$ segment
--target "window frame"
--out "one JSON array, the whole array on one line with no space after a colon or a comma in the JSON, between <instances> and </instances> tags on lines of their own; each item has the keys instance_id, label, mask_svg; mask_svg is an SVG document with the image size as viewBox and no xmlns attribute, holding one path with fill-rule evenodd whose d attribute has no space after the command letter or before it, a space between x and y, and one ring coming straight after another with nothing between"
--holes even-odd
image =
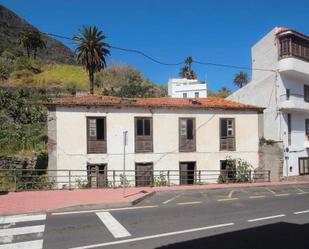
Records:
<instances>
[{"instance_id":1,"label":"window frame","mask_svg":"<svg viewBox=\"0 0 309 249\"><path fill-rule=\"evenodd\" d=\"M298 159L299 175L309 175L309 157L301 157L299 158ZM303 166L303 172L305 173L301 173L301 161L305 161L306 159L308 166L308 170L306 173L305 170L304 163Z\"/></svg>"},{"instance_id":2,"label":"window frame","mask_svg":"<svg viewBox=\"0 0 309 249\"><path fill-rule=\"evenodd\" d=\"M194 117L179 117L178 124L178 132L179 148L179 152L196 152L196 118ZM187 144L183 145L182 146L181 137L186 136L186 141L192 141L192 146L194 148L190 149L185 147L186 145ZM192 139L188 139L188 120L192 120ZM184 119L186 122L186 129L185 133L186 133L184 136L182 129L182 125L181 123Z\"/></svg>"},{"instance_id":3,"label":"window frame","mask_svg":"<svg viewBox=\"0 0 309 249\"><path fill-rule=\"evenodd\" d=\"M107 153L107 127L106 116L88 116L90 117L86 117L86 130L87 148L87 154L103 154ZM103 131L103 139L97 139L98 133L97 128L98 130L97 124L97 120L99 119L103 119L103 126L104 124ZM90 133L90 120L96 120L96 139L91 138ZM89 143L100 143L100 145L104 148L99 151L95 151L90 149Z\"/></svg>"},{"instance_id":4,"label":"window frame","mask_svg":"<svg viewBox=\"0 0 309 249\"><path fill-rule=\"evenodd\" d=\"M305 83L304 88L304 100L305 102L309 102L309 85L306 85Z\"/></svg>"},{"instance_id":5,"label":"window frame","mask_svg":"<svg viewBox=\"0 0 309 249\"><path fill-rule=\"evenodd\" d=\"M134 129L135 147L135 153L146 153L153 152L153 117L140 117L140 116L134 118ZM143 134L145 133L145 120L149 120L149 127L150 135L139 135L138 136L137 131L138 125L137 127L138 120L143 120ZM146 141L151 142L151 149L145 150L147 149L139 149L139 146L136 144L139 142L148 142Z\"/></svg>"},{"instance_id":6,"label":"window frame","mask_svg":"<svg viewBox=\"0 0 309 249\"><path fill-rule=\"evenodd\" d=\"M219 151L236 151L236 122L235 118L220 118L219 121ZM227 140L229 139L233 139L233 146L231 149L227 147L226 145L227 149L223 149L222 146L222 141L223 139ZM228 121L226 122L227 128L226 126L227 131L227 135L225 136L222 135L222 129L221 131L222 124L220 123L224 121L224 120ZM228 122L231 121L232 121L232 126L233 124L232 131L233 134L231 135L228 134L229 130L228 126L229 126Z\"/></svg>"}]
</instances>

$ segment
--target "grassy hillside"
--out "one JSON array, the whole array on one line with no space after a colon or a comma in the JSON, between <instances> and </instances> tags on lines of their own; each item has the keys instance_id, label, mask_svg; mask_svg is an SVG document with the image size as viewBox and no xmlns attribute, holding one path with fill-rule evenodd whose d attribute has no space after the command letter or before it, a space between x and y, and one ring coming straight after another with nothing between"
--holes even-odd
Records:
<instances>
[{"instance_id":1,"label":"grassy hillside","mask_svg":"<svg viewBox=\"0 0 309 249\"><path fill-rule=\"evenodd\" d=\"M43 72L32 76L33 86L46 87L52 85L58 85L79 90L87 90L88 86L88 81L87 74L85 70L78 66L68 65L47 65L43 67Z\"/></svg>"}]
</instances>

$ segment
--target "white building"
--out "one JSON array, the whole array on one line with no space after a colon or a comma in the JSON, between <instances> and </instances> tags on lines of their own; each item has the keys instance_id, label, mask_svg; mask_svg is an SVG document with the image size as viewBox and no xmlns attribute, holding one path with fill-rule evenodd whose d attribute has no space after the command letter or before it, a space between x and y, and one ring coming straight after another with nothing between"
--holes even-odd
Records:
<instances>
[{"instance_id":1,"label":"white building","mask_svg":"<svg viewBox=\"0 0 309 249\"><path fill-rule=\"evenodd\" d=\"M283 142L284 146L284 163L283 172L284 176L292 176L296 175L309 174L309 156L308 152L309 146L308 138L309 132L309 37L293 30L285 28L275 28L252 47L252 68L257 70L252 70L252 82L232 94L228 99L243 103L256 105L261 107L265 107L264 114L264 134L265 138Z\"/></svg>"},{"instance_id":2,"label":"white building","mask_svg":"<svg viewBox=\"0 0 309 249\"><path fill-rule=\"evenodd\" d=\"M48 120L49 154L49 170L81 170L80 175L87 179L87 169L99 168L106 173L109 183L116 179L119 183L119 173L122 173L124 159L123 148L123 132L127 130L126 160L126 169L131 171L128 176L131 185L149 185L153 180L153 170L161 170L166 176L169 174L171 184L191 184L195 182L217 182L218 176L224 168L227 157L244 159L257 169L259 158L258 152L260 132L258 123L263 109L217 98L186 99L180 98L144 98L129 99L114 97L106 97L90 95L63 99L57 99L48 104L49 114ZM67 183L67 172L57 172L57 182ZM199 170L217 170L208 176L199 174ZM117 172L113 176L113 169Z\"/></svg>"},{"instance_id":3,"label":"white building","mask_svg":"<svg viewBox=\"0 0 309 249\"><path fill-rule=\"evenodd\" d=\"M179 78L173 78L168 81L168 94L170 97L181 98L206 98L207 96L207 85L208 84L199 82L197 79L189 79L183 78L177 79Z\"/></svg>"}]
</instances>

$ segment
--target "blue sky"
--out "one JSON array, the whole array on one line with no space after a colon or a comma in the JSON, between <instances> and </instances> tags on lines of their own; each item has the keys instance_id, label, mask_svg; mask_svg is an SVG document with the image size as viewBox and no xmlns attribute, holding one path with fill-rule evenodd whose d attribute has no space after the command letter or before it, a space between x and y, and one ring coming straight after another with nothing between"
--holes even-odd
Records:
<instances>
[{"instance_id":1,"label":"blue sky","mask_svg":"<svg viewBox=\"0 0 309 249\"><path fill-rule=\"evenodd\" d=\"M42 31L70 36L78 32L79 28L83 26L96 25L105 32L111 45L128 48L138 49L161 61L172 63L182 61L186 57L191 55L196 60L251 67L251 46L274 27L281 26L293 28L309 35L309 0L298 0L296 5L280 0L261 0L257 1L241 0L219 0L215 1L201 0L112 0L108 1L102 0L33 0L29 1L21 0L0 0L0 2L26 20L37 27ZM146 77L155 82L165 84L169 78L178 76L179 66L164 66L156 64L139 55L113 50L108 62L129 64L141 70ZM193 69L197 72L199 80L203 80L207 77L210 89L216 90L224 86L235 89L232 82L235 75L239 70L199 65L193 65ZM63 40L64 43L74 49L68 41Z\"/></svg>"}]
</instances>

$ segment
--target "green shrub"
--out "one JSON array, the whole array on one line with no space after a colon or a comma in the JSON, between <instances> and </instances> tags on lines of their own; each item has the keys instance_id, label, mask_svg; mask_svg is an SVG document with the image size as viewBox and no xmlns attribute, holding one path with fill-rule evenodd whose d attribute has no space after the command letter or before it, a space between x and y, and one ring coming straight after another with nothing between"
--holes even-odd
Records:
<instances>
[{"instance_id":1,"label":"green shrub","mask_svg":"<svg viewBox=\"0 0 309 249\"><path fill-rule=\"evenodd\" d=\"M218 185L219 184L223 184L226 183L226 182L223 175L221 174L220 174L217 180Z\"/></svg>"},{"instance_id":2,"label":"green shrub","mask_svg":"<svg viewBox=\"0 0 309 249\"><path fill-rule=\"evenodd\" d=\"M156 186L167 186L167 182L166 177L163 172L160 172L159 176L155 177L154 184Z\"/></svg>"},{"instance_id":3,"label":"green shrub","mask_svg":"<svg viewBox=\"0 0 309 249\"><path fill-rule=\"evenodd\" d=\"M89 188L90 188L90 183L85 179L80 177L75 179L76 187L80 189Z\"/></svg>"}]
</instances>

